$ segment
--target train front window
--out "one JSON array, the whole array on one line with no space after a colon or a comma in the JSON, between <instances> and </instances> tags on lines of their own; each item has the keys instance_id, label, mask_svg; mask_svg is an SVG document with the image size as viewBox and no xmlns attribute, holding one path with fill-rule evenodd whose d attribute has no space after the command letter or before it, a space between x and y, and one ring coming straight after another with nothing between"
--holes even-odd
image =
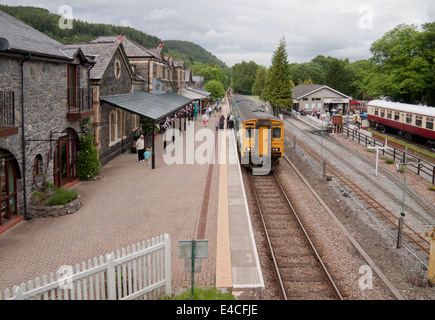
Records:
<instances>
[{"instance_id":1,"label":"train front window","mask_svg":"<svg viewBox=\"0 0 435 320\"><path fill-rule=\"evenodd\" d=\"M275 138L281 138L281 128L280 128L276 127L278 128L273 128L272 133L272 137Z\"/></svg>"},{"instance_id":2,"label":"train front window","mask_svg":"<svg viewBox=\"0 0 435 320\"><path fill-rule=\"evenodd\" d=\"M253 138L254 134L254 128L253 126L251 127L245 127L245 137L246 139L250 139Z\"/></svg>"},{"instance_id":3,"label":"train front window","mask_svg":"<svg viewBox=\"0 0 435 320\"><path fill-rule=\"evenodd\" d=\"M426 118L426 129L433 130L434 128L434 118Z\"/></svg>"}]
</instances>

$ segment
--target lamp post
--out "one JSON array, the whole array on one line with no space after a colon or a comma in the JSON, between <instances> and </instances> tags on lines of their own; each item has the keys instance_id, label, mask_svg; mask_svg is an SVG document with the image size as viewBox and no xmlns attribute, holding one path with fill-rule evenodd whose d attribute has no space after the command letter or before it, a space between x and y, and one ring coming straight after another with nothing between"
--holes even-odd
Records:
<instances>
[{"instance_id":1,"label":"lamp post","mask_svg":"<svg viewBox=\"0 0 435 320\"><path fill-rule=\"evenodd\" d=\"M402 206L402 210L399 219L398 235L397 240L397 247L398 249L402 247L402 242L403 226L405 214L404 211L405 200L406 188L406 173L407 159L408 149L406 146L405 155L405 161L399 164L404 166L404 183L403 187Z\"/></svg>"}]
</instances>

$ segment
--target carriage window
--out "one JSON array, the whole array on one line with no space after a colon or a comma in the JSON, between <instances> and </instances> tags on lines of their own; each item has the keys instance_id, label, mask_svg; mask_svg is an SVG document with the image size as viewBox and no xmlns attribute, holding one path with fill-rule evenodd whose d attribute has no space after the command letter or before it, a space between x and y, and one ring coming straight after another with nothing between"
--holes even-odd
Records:
<instances>
[{"instance_id":1,"label":"carriage window","mask_svg":"<svg viewBox=\"0 0 435 320\"><path fill-rule=\"evenodd\" d=\"M272 134L273 138L281 138L281 128L273 128Z\"/></svg>"},{"instance_id":2,"label":"carriage window","mask_svg":"<svg viewBox=\"0 0 435 320\"><path fill-rule=\"evenodd\" d=\"M374 114L376 115L374 116L378 116L379 113L378 108L375 108Z\"/></svg>"},{"instance_id":3,"label":"carriage window","mask_svg":"<svg viewBox=\"0 0 435 320\"><path fill-rule=\"evenodd\" d=\"M408 124L412 124L412 114L406 114L406 123Z\"/></svg>"},{"instance_id":4,"label":"carriage window","mask_svg":"<svg viewBox=\"0 0 435 320\"><path fill-rule=\"evenodd\" d=\"M399 121L400 117L400 113L398 112L394 112L394 119L395 121Z\"/></svg>"},{"instance_id":5,"label":"carriage window","mask_svg":"<svg viewBox=\"0 0 435 320\"><path fill-rule=\"evenodd\" d=\"M392 111L387 111L387 119L392 119Z\"/></svg>"},{"instance_id":6,"label":"carriage window","mask_svg":"<svg viewBox=\"0 0 435 320\"><path fill-rule=\"evenodd\" d=\"M434 129L434 118L426 118L426 128L432 130Z\"/></svg>"},{"instance_id":7,"label":"carriage window","mask_svg":"<svg viewBox=\"0 0 435 320\"><path fill-rule=\"evenodd\" d=\"M422 116L416 116L415 125L419 127L423 126L422 125Z\"/></svg>"},{"instance_id":8,"label":"carriage window","mask_svg":"<svg viewBox=\"0 0 435 320\"><path fill-rule=\"evenodd\" d=\"M381 109L380 115L381 117L385 117L385 110L383 109Z\"/></svg>"},{"instance_id":9,"label":"carriage window","mask_svg":"<svg viewBox=\"0 0 435 320\"><path fill-rule=\"evenodd\" d=\"M251 139L254 135L254 127L245 127L245 138L247 139Z\"/></svg>"}]
</instances>

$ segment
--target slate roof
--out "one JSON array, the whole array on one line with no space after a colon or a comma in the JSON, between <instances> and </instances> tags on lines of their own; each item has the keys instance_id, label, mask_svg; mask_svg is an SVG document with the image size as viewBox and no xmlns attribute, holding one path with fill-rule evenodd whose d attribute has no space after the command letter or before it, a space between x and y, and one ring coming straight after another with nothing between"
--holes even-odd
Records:
<instances>
[{"instance_id":1,"label":"slate roof","mask_svg":"<svg viewBox=\"0 0 435 320\"><path fill-rule=\"evenodd\" d=\"M8 39L9 45L5 52L26 53L30 53L35 56L59 59L67 61L71 61L72 57L70 56L61 49L63 45L62 44L15 18L0 10L0 37Z\"/></svg>"},{"instance_id":2,"label":"slate roof","mask_svg":"<svg viewBox=\"0 0 435 320\"><path fill-rule=\"evenodd\" d=\"M127 57L153 57L154 55L150 51L128 37L126 36L122 36L121 41L124 47ZM89 43L112 42L118 42L118 36L101 36L88 42Z\"/></svg>"},{"instance_id":3,"label":"slate roof","mask_svg":"<svg viewBox=\"0 0 435 320\"><path fill-rule=\"evenodd\" d=\"M210 94L207 95L207 91L202 93L199 91L192 90L192 88L183 88L185 89L181 89L181 95L193 99L193 100L206 99Z\"/></svg>"},{"instance_id":4,"label":"slate roof","mask_svg":"<svg viewBox=\"0 0 435 320\"><path fill-rule=\"evenodd\" d=\"M81 43L65 45L65 50L71 50L75 49L80 48L86 56L90 57L94 57L94 61L96 62L95 66L91 69L90 74L90 78L94 80L100 80L108 66L120 44L117 42L102 42L100 43Z\"/></svg>"},{"instance_id":5,"label":"slate roof","mask_svg":"<svg viewBox=\"0 0 435 320\"><path fill-rule=\"evenodd\" d=\"M126 94L106 96L101 96L100 100L108 103L114 106L145 117L152 120L160 120L171 115L181 108L192 102L192 99L171 92L167 92L159 94L154 94L143 91L137 91L130 94Z\"/></svg>"},{"instance_id":6,"label":"slate roof","mask_svg":"<svg viewBox=\"0 0 435 320\"><path fill-rule=\"evenodd\" d=\"M297 86L292 88L292 98L297 100L302 98L305 96L325 88L338 94L349 99L351 99L352 98L344 94L325 85L313 84L301 84Z\"/></svg>"}]
</instances>

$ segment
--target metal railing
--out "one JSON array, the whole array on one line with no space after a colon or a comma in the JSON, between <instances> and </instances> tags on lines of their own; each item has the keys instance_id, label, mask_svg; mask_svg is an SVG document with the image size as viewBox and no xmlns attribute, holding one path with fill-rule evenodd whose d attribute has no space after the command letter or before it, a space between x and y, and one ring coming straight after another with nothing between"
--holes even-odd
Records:
<instances>
[{"instance_id":1,"label":"metal railing","mask_svg":"<svg viewBox=\"0 0 435 320\"><path fill-rule=\"evenodd\" d=\"M13 127L15 124L14 108L15 106L15 96L13 91L0 91L0 127Z\"/></svg>"},{"instance_id":2,"label":"metal railing","mask_svg":"<svg viewBox=\"0 0 435 320\"><path fill-rule=\"evenodd\" d=\"M408 152L407 159L407 170L410 170L435 185L435 165L423 159L409 153ZM363 133L358 130L356 131L349 128L350 127L343 126L343 134L360 144L363 144L365 147L372 146L374 147L379 146L383 147L385 144L384 142L376 139ZM396 164L405 163L406 152L403 150L395 147L388 144L389 148L385 150L381 150L383 156L388 156L392 158Z\"/></svg>"},{"instance_id":3,"label":"metal railing","mask_svg":"<svg viewBox=\"0 0 435 320\"><path fill-rule=\"evenodd\" d=\"M78 89L68 89L67 92L68 109L68 113L79 113L85 111L91 111L92 109L91 97L89 96L88 89L86 88L80 88Z\"/></svg>"}]
</instances>

